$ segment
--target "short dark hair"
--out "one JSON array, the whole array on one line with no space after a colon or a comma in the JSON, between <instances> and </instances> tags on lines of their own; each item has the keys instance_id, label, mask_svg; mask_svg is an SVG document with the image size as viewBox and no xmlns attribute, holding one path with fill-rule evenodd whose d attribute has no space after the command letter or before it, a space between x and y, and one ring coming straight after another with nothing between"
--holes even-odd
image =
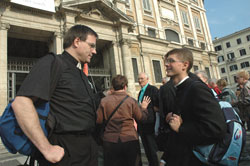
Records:
<instances>
[{"instance_id":1,"label":"short dark hair","mask_svg":"<svg viewBox=\"0 0 250 166\"><path fill-rule=\"evenodd\" d=\"M70 47L75 39L75 38L79 37L81 41L86 41L88 35L94 35L97 39L98 37L98 36L96 32L94 30L87 26L81 25L77 24L79 25L76 25L72 27L68 30L64 36L63 47L65 49Z\"/></svg>"},{"instance_id":2,"label":"short dark hair","mask_svg":"<svg viewBox=\"0 0 250 166\"><path fill-rule=\"evenodd\" d=\"M189 72L193 66L193 55L191 51L189 49L185 48L179 48L181 49L175 48L177 49L173 49L168 52L164 57L165 60L168 56L169 56L173 54L176 54L179 59L183 61L188 61L189 63L189 67L187 68L187 72Z\"/></svg>"},{"instance_id":3,"label":"short dark hair","mask_svg":"<svg viewBox=\"0 0 250 166\"><path fill-rule=\"evenodd\" d=\"M115 76L112 80L112 86L115 91L123 89L124 87L128 85L128 81L126 77L127 76L120 75Z\"/></svg>"}]
</instances>

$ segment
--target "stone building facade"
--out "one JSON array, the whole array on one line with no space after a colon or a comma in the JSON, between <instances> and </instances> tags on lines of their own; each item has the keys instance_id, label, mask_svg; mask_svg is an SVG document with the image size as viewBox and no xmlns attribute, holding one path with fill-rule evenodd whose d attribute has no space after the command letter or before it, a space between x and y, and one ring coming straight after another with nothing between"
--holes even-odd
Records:
<instances>
[{"instance_id":1,"label":"stone building facade","mask_svg":"<svg viewBox=\"0 0 250 166\"><path fill-rule=\"evenodd\" d=\"M213 41L215 48L215 49L218 54L218 65L220 73L221 78L225 78L232 89L236 90L237 83L236 78L236 74L241 70L245 70L249 72L250 74L250 27L246 28L221 38L218 38Z\"/></svg>"},{"instance_id":2,"label":"stone building facade","mask_svg":"<svg viewBox=\"0 0 250 166\"><path fill-rule=\"evenodd\" d=\"M25 77L37 59L51 51L58 54L62 52L63 35L70 27L76 24L83 24L88 26L95 30L99 35L97 43L97 55L94 55L90 65L90 80L95 83L97 91L102 90L109 87L111 77L117 74L123 74L127 76L129 81L129 90L132 95L136 97L140 89L137 79L138 73L143 72L148 73L151 84L159 87L161 84L161 78L166 76L163 59L166 52L174 48L180 48L185 47L191 49L194 55L194 66L193 70L201 69L206 71L212 77L218 78L219 74L216 55L212 42L204 7L204 0L53 0L32 0L35 6L24 4L25 0L0 0L0 71L1 75L0 84L0 113L9 101L14 98L17 91ZM52 4L52 10L36 7L37 6L36 5Z\"/></svg>"}]
</instances>

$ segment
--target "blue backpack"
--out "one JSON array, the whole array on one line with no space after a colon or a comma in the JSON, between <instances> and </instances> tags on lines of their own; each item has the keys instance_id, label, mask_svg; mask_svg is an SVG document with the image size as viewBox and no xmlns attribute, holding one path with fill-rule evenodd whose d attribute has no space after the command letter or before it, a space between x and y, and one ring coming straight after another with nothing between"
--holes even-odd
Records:
<instances>
[{"instance_id":1,"label":"blue backpack","mask_svg":"<svg viewBox=\"0 0 250 166\"><path fill-rule=\"evenodd\" d=\"M32 143L23 132L20 127L16 119L15 115L11 106L12 100L7 106L0 120L0 129L1 137L2 141L6 148L9 152L14 154L18 152L21 154L26 155L31 155L34 147ZM45 103L38 106L40 107L36 107L36 110L38 114L40 122L40 124L46 136L48 136L48 133L45 126L46 120L50 109L49 108L49 101Z\"/></svg>"},{"instance_id":2,"label":"blue backpack","mask_svg":"<svg viewBox=\"0 0 250 166\"><path fill-rule=\"evenodd\" d=\"M234 166L238 166L239 159L242 151L243 146L245 145L246 139L246 133L240 118L237 113L231 105L230 103L223 101L219 101L219 105L220 105L224 115L227 125L227 132L224 138L221 142L215 144L204 146L198 146L194 147L193 152L198 159L202 162L209 165L215 165Z\"/></svg>"},{"instance_id":3,"label":"blue backpack","mask_svg":"<svg viewBox=\"0 0 250 166\"><path fill-rule=\"evenodd\" d=\"M34 149L34 145L33 144L22 131L16 119L15 115L11 106L12 102L12 100L7 106L4 111L1 117L0 118L0 134L2 141L6 148L9 152L14 154L18 152L21 154L26 155L31 155ZM59 80L62 70L62 60L57 56L52 53L50 54L54 56L54 60L51 69L51 75L52 75L50 91L50 96L51 96L56 86L58 80ZM49 102L45 102L35 107L38 114L40 122L40 124L43 130L45 135L48 136L48 133L46 129L46 124L45 126L49 113L50 109ZM55 74L55 73L60 73L56 75Z\"/></svg>"}]
</instances>

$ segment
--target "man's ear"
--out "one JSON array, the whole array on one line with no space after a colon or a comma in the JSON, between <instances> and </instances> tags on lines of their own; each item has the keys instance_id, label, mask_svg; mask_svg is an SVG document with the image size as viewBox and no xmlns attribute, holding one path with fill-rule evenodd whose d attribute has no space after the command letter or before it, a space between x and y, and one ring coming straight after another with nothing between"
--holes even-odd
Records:
<instances>
[{"instance_id":1,"label":"man's ear","mask_svg":"<svg viewBox=\"0 0 250 166\"><path fill-rule=\"evenodd\" d=\"M79 45L81 41L79 37L76 37L73 42L72 45L74 48L77 48Z\"/></svg>"},{"instance_id":2,"label":"man's ear","mask_svg":"<svg viewBox=\"0 0 250 166\"><path fill-rule=\"evenodd\" d=\"M189 66L189 62L188 61L184 61L183 63L184 65L184 69L186 69L186 72Z\"/></svg>"}]
</instances>

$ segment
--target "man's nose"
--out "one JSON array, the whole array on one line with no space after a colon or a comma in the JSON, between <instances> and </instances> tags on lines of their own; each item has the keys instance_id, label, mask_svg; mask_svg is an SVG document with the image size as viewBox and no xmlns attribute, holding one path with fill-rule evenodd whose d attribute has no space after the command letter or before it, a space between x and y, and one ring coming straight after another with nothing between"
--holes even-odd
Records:
<instances>
[{"instance_id":1,"label":"man's nose","mask_svg":"<svg viewBox=\"0 0 250 166\"><path fill-rule=\"evenodd\" d=\"M92 52L92 54L97 54L97 53L96 49L93 49Z\"/></svg>"}]
</instances>

